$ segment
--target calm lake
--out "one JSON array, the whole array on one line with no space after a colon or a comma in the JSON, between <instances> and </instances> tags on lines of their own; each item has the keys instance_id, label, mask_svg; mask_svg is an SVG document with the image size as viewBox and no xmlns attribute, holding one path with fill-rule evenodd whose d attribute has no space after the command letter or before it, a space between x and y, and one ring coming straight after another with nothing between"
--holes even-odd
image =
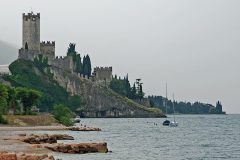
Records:
<instances>
[{"instance_id":1,"label":"calm lake","mask_svg":"<svg viewBox=\"0 0 240 160\"><path fill-rule=\"evenodd\" d=\"M240 115L177 115L176 119L180 125L175 128L162 126L162 122L166 119L147 118L141 119L82 119L82 123L89 126L102 128L102 132L71 132L67 131L61 132L71 135L75 137L75 141L64 141L64 143L75 143L92 141L95 142L107 142L109 150L113 152L109 153L86 154L82 155L62 154L56 154L55 157L65 160L75 160L79 159L84 160L161 160L159 159L168 160L192 159L196 160L215 159L217 160L222 159L229 159L240 160ZM55 131L56 132L40 132L43 133L60 133ZM171 114L168 119L173 119Z\"/></svg>"}]
</instances>

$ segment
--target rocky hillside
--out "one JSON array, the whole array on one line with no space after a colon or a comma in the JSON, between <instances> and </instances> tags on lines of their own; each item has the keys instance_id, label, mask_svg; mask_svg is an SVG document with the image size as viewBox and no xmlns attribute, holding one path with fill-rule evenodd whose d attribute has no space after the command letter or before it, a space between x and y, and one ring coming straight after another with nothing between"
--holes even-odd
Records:
<instances>
[{"instance_id":1,"label":"rocky hillside","mask_svg":"<svg viewBox=\"0 0 240 160\"><path fill-rule=\"evenodd\" d=\"M43 69L40 69L35 66L33 62L21 60L17 60L10 65L10 69L13 75L5 78L13 84L11 85L20 86L34 88L43 92L49 96L44 97L43 101L48 101L52 101L52 103L64 103L70 107L71 103L67 101L73 97L77 97L81 98L81 104L73 109L83 117L165 117L159 109L146 107L118 94L109 88L106 84L102 83L94 82L88 79L80 77L76 74L65 71L55 67L49 66ZM52 107L44 106L50 109ZM50 99L46 98L50 96ZM51 103L49 102L49 106Z\"/></svg>"}]
</instances>

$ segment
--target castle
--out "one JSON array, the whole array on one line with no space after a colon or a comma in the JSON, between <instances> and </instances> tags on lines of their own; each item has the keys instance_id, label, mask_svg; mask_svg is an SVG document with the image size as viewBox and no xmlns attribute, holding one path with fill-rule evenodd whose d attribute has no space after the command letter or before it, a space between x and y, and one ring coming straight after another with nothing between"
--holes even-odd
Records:
<instances>
[{"instance_id":1,"label":"castle","mask_svg":"<svg viewBox=\"0 0 240 160\"><path fill-rule=\"evenodd\" d=\"M22 46L20 50L19 48L19 53L18 58L21 59L29 60L34 61L34 59L41 55L48 58L48 62L50 66L53 66L66 71L74 72L75 64L74 64L72 56L56 57L55 54L55 41L46 41L40 42L40 13L35 14L32 12L27 14L23 13L22 18ZM112 67L96 67L93 72L92 77L91 79L99 81L111 81L112 77Z\"/></svg>"}]
</instances>

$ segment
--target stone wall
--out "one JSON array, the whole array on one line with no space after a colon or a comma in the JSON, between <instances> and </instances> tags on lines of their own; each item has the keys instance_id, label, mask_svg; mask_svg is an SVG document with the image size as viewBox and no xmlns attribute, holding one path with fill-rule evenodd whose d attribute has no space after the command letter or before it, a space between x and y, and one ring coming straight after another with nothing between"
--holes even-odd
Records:
<instances>
[{"instance_id":1,"label":"stone wall","mask_svg":"<svg viewBox=\"0 0 240 160\"><path fill-rule=\"evenodd\" d=\"M95 68L94 69L94 73L93 73L95 77L96 80L101 81L109 81L109 83L112 79L112 67L97 67Z\"/></svg>"},{"instance_id":2,"label":"stone wall","mask_svg":"<svg viewBox=\"0 0 240 160\"><path fill-rule=\"evenodd\" d=\"M81 95L82 106L79 106L78 113L83 117L160 117L164 116L159 110L150 112L148 108L136 103L133 101L119 95L106 86L99 85L90 79L84 78L77 74L73 73L66 72L56 67L51 67L51 71L55 80L57 81L59 85L66 89L67 91L73 95Z\"/></svg>"},{"instance_id":3,"label":"stone wall","mask_svg":"<svg viewBox=\"0 0 240 160\"><path fill-rule=\"evenodd\" d=\"M58 68L60 68L67 71L73 72L74 68L74 64L73 60L71 56L64 56L66 57L59 56L61 57L57 57L54 59L53 60L51 65L54 66Z\"/></svg>"},{"instance_id":4,"label":"stone wall","mask_svg":"<svg viewBox=\"0 0 240 160\"><path fill-rule=\"evenodd\" d=\"M20 49L19 50L18 58L21 59L23 59L33 61L35 57L37 57L40 53L41 55L40 51L36 52L38 51L26 50L22 48Z\"/></svg>"},{"instance_id":5,"label":"stone wall","mask_svg":"<svg viewBox=\"0 0 240 160\"><path fill-rule=\"evenodd\" d=\"M55 41L50 42L50 41L45 42L46 41L41 42L40 47L40 49L41 53L45 54L43 55L49 57L49 59L54 59L55 57Z\"/></svg>"}]
</instances>

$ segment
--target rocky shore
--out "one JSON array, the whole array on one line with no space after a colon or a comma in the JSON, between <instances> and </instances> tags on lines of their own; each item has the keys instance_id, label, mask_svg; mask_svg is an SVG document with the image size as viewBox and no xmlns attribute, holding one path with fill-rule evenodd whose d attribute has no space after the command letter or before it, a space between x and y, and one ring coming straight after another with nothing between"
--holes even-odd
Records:
<instances>
[{"instance_id":1,"label":"rocky shore","mask_svg":"<svg viewBox=\"0 0 240 160\"><path fill-rule=\"evenodd\" d=\"M45 154L37 155L39 154L27 154L21 153L5 152L0 152L0 160L55 160L53 156Z\"/></svg>"},{"instance_id":2,"label":"rocky shore","mask_svg":"<svg viewBox=\"0 0 240 160\"><path fill-rule=\"evenodd\" d=\"M53 152L59 152L73 154L80 154L100 152L101 153L108 153L107 142L97 143L93 142L85 143L78 143L70 144L58 143L58 140L74 140L74 137L66 134L26 134L26 133L7 135L1 135L1 132L0 133L0 160L54 160L54 157L52 156ZM62 127L61 130L80 131L101 131L101 129L99 128L88 127L84 126L85 127ZM35 129L38 130L42 127L36 127L29 128L23 127L0 127L0 131L4 131L8 132L9 131L19 131L19 128L22 132L23 128L33 130ZM48 129L50 130L52 126L49 126ZM60 130L59 125L56 129ZM52 129L55 130L54 126ZM42 128L45 129L47 128Z\"/></svg>"}]
</instances>

